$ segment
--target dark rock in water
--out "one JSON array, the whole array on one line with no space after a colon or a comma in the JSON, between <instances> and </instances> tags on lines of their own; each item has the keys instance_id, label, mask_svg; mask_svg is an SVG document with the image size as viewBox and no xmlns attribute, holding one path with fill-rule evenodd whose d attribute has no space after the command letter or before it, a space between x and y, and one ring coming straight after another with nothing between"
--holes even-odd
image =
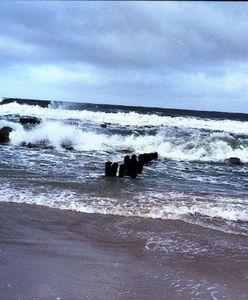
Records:
<instances>
[{"instance_id":1,"label":"dark rock in water","mask_svg":"<svg viewBox=\"0 0 248 300\"><path fill-rule=\"evenodd\" d=\"M131 161L135 163L137 163L137 157L134 153L131 157Z\"/></svg>"},{"instance_id":2,"label":"dark rock in water","mask_svg":"<svg viewBox=\"0 0 248 300\"><path fill-rule=\"evenodd\" d=\"M131 162L131 159L129 155L127 155L124 157L124 161L125 169L124 176L130 176L129 167L129 165L128 167L130 160Z\"/></svg>"},{"instance_id":3,"label":"dark rock in water","mask_svg":"<svg viewBox=\"0 0 248 300\"><path fill-rule=\"evenodd\" d=\"M65 145L64 147L62 144L62 148L64 148L64 149L69 151L73 151L75 149L71 146Z\"/></svg>"},{"instance_id":4,"label":"dark rock in water","mask_svg":"<svg viewBox=\"0 0 248 300\"><path fill-rule=\"evenodd\" d=\"M133 180L134 179L138 176L137 175L142 173L143 168L144 164L148 163L150 161L158 158L158 154L159 153L156 152L152 153L148 153L140 154L139 156L139 160L137 160L137 157L134 153L131 157L127 154L124 158L124 164L121 164L119 170L119 177L122 178L126 176L130 176ZM113 163L109 161L105 163L105 176L108 177L116 177L118 167L118 163Z\"/></svg>"},{"instance_id":5,"label":"dark rock in water","mask_svg":"<svg viewBox=\"0 0 248 300\"><path fill-rule=\"evenodd\" d=\"M127 148L125 149L120 149L119 152L124 153L130 153L131 151L132 150Z\"/></svg>"},{"instance_id":6,"label":"dark rock in water","mask_svg":"<svg viewBox=\"0 0 248 300\"><path fill-rule=\"evenodd\" d=\"M12 132L12 128L8 127L2 127L4 128L0 129L0 143L8 143L10 139L9 138L9 133Z\"/></svg>"},{"instance_id":7,"label":"dark rock in water","mask_svg":"<svg viewBox=\"0 0 248 300\"><path fill-rule=\"evenodd\" d=\"M24 147L26 147L32 149L39 148L44 149L48 149L53 150L54 148L53 146L49 145L49 141L47 140L42 140L36 143L26 142L22 142L20 145Z\"/></svg>"},{"instance_id":8,"label":"dark rock in water","mask_svg":"<svg viewBox=\"0 0 248 300\"><path fill-rule=\"evenodd\" d=\"M108 122L103 122L105 123L101 123L100 126L100 127L105 128L106 128L110 125L112 124Z\"/></svg>"},{"instance_id":9,"label":"dark rock in water","mask_svg":"<svg viewBox=\"0 0 248 300\"><path fill-rule=\"evenodd\" d=\"M144 164L142 162L138 161L137 166L137 173L140 174L142 173Z\"/></svg>"},{"instance_id":10,"label":"dark rock in water","mask_svg":"<svg viewBox=\"0 0 248 300\"><path fill-rule=\"evenodd\" d=\"M116 177L118 168L118 162L117 164L116 162L112 164L111 169L111 177Z\"/></svg>"},{"instance_id":11,"label":"dark rock in water","mask_svg":"<svg viewBox=\"0 0 248 300\"><path fill-rule=\"evenodd\" d=\"M124 158L124 164L127 165L127 164L131 159L129 155L126 155Z\"/></svg>"},{"instance_id":12,"label":"dark rock in water","mask_svg":"<svg viewBox=\"0 0 248 300\"><path fill-rule=\"evenodd\" d=\"M153 160L157 160L158 158L158 152L154 152L153 155Z\"/></svg>"},{"instance_id":13,"label":"dark rock in water","mask_svg":"<svg viewBox=\"0 0 248 300\"><path fill-rule=\"evenodd\" d=\"M116 162L112 164L113 163L109 161L105 163L105 177L116 177L117 172L118 168L118 163L116 163Z\"/></svg>"},{"instance_id":14,"label":"dark rock in water","mask_svg":"<svg viewBox=\"0 0 248 300\"><path fill-rule=\"evenodd\" d=\"M156 152L152 153L146 153L140 154L138 158L140 163L146 164L152 160L156 160L158 157L158 153Z\"/></svg>"},{"instance_id":15,"label":"dark rock in water","mask_svg":"<svg viewBox=\"0 0 248 300\"><path fill-rule=\"evenodd\" d=\"M39 124L41 123L41 119L40 119L36 117L20 117L20 122L22 125L27 124Z\"/></svg>"},{"instance_id":16,"label":"dark rock in water","mask_svg":"<svg viewBox=\"0 0 248 300\"><path fill-rule=\"evenodd\" d=\"M131 178L134 179L137 177L138 171L138 163L136 155L135 154L133 155L132 156L130 160L127 164L128 173Z\"/></svg>"},{"instance_id":17,"label":"dark rock in water","mask_svg":"<svg viewBox=\"0 0 248 300\"><path fill-rule=\"evenodd\" d=\"M126 169L126 165L125 164L121 164L119 170L119 177L122 178L125 176Z\"/></svg>"},{"instance_id":18,"label":"dark rock in water","mask_svg":"<svg viewBox=\"0 0 248 300\"><path fill-rule=\"evenodd\" d=\"M20 145L24 147L31 148L37 148L38 146L39 145L30 142L26 143L27 142L22 142Z\"/></svg>"},{"instance_id":19,"label":"dark rock in water","mask_svg":"<svg viewBox=\"0 0 248 300\"><path fill-rule=\"evenodd\" d=\"M105 163L105 176L107 177L111 177L112 172L111 174L111 168L112 162L109 161Z\"/></svg>"},{"instance_id":20,"label":"dark rock in water","mask_svg":"<svg viewBox=\"0 0 248 300\"><path fill-rule=\"evenodd\" d=\"M61 147L65 149L66 150L70 151L74 150L73 146L72 146L71 142L67 141L65 143L64 141L61 145Z\"/></svg>"},{"instance_id":21,"label":"dark rock in water","mask_svg":"<svg viewBox=\"0 0 248 300\"><path fill-rule=\"evenodd\" d=\"M230 163L228 164L236 165L240 165L241 163L241 162L240 158L236 157L230 157L227 161Z\"/></svg>"}]
</instances>

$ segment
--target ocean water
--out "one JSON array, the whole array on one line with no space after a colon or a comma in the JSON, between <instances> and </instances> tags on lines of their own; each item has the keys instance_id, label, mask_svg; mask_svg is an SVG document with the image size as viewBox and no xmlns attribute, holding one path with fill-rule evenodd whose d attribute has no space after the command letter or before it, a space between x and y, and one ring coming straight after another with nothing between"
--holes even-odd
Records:
<instances>
[{"instance_id":1,"label":"ocean water","mask_svg":"<svg viewBox=\"0 0 248 300\"><path fill-rule=\"evenodd\" d=\"M0 127L9 126L14 129L10 134L10 144L0 146L0 201L34 204L84 212L153 218L179 220L226 232L248 236L248 115L159 109L149 108L55 102L18 101L0 104ZM104 178L104 166L106 161L122 163L125 155L139 154L158 151L158 159L144 166L143 173L136 178ZM22 125L18 122L21 116L37 116L43 121L38 125ZM233 156L239 157L242 163L237 166L228 164L226 159ZM24 147L24 143L31 143L38 146L33 148ZM63 145L71 146L73 149L66 150ZM108 124L106 128L100 127L104 123Z\"/></svg>"}]
</instances>

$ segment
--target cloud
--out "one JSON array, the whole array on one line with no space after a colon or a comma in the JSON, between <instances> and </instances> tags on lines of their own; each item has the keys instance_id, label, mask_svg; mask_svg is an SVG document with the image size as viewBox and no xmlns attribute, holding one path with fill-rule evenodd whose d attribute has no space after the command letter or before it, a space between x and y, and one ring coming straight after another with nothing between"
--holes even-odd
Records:
<instances>
[{"instance_id":1,"label":"cloud","mask_svg":"<svg viewBox=\"0 0 248 300\"><path fill-rule=\"evenodd\" d=\"M32 2L7 2L1 2L0 19L0 80L6 84L1 89L5 96L12 96L14 82L16 87L16 96L31 95L35 97L35 89L30 89L24 93L25 81L30 82L39 89L39 94L45 98L55 95L66 100L85 100L97 102L111 102L144 105L182 108L220 110L236 110L243 109L248 89L246 77L247 73L248 23L246 14L247 4L227 2L216 3L204 2L58 2L36 1ZM22 84L17 84L19 79Z\"/></svg>"}]
</instances>

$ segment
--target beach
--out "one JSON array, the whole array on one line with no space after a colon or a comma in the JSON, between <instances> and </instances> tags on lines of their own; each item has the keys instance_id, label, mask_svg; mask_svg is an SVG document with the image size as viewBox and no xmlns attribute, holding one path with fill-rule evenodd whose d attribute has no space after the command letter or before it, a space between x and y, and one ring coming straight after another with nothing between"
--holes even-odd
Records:
<instances>
[{"instance_id":1,"label":"beach","mask_svg":"<svg viewBox=\"0 0 248 300\"><path fill-rule=\"evenodd\" d=\"M179 221L82 213L50 208L42 206L0 202L0 265L1 299L139 299L248 299L248 266L247 237L239 235L229 234L213 230Z\"/></svg>"}]
</instances>

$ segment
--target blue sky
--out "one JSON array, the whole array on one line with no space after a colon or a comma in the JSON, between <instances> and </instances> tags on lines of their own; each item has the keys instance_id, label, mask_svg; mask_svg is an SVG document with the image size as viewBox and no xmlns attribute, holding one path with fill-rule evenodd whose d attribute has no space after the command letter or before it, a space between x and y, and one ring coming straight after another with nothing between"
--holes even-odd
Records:
<instances>
[{"instance_id":1,"label":"blue sky","mask_svg":"<svg viewBox=\"0 0 248 300\"><path fill-rule=\"evenodd\" d=\"M248 3L236 2L132 2L28 1L1 1L0 6L0 96L8 97L32 98L84 102L153 106L160 107L219 111L248 112Z\"/></svg>"}]
</instances>

